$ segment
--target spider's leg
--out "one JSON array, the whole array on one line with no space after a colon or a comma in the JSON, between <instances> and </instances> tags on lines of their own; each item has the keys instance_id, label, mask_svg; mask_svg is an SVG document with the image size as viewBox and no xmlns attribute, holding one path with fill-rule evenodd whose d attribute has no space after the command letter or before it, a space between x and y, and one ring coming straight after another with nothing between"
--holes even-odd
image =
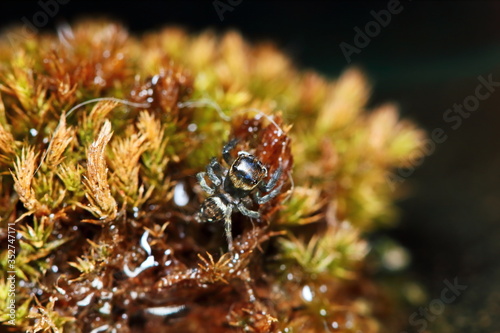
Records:
<instances>
[{"instance_id":1,"label":"spider's leg","mask_svg":"<svg viewBox=\"0 0 500 333\"><path fill-rule=\"evenodd\" d=\"M282 174L282 169L280 166L273 174L271 177L271 178L267 184L263 182L260 184L259 185L259 189L264 192L270 192L276 185L278 181Z\"/></svg>"},{"instance_id":2,"label":"spider's leg","mask_svg":"<svg viewBox=\"0 0 500 333\"><path fill-rule=\"evenodd\" d=\"M222 183L222 179L217 175L221 175L222 171L222 167L219 163L216 158L212 158L209 164L206 169L207 169L207 174L209 178L215 186L220 186Z\"/></svg>"},{"instance_id":3,"label":"spider's leg","mask_svg":"<svg viewBox=\"0 0 500 333\"><path fill-rule=\"evenodd\" d=\"M230 204L229 204L226 209L225 214L225 226L224 224L226 236L228 244L228 248L231 252L233 248L232 228L232 209Z\"/></svg>"},{"instance_id":4,"label":"spider's leg","mask_svg":"<svg viewBox=\"0 0 500 333\"><path fill-rule=\"evenodd\" d=\"M215 192L215 190L209 186L208 185L206 182L205 178L206 172L199 172L196 176L199 183L203 190L209 194L209 195L213 195Z\"/></svg>"},{"instance_id":5,"label":"spider's leg","mask_svg":"<svg viewBox=\"0 0 500 333\"><path fill-rule=\"evenodd\" d=\"M243 203L239 203L237 206L238 210L244 215L254 219L258 219L260 217L260 213L259 212L248 209Z\"/></svg>"},{"instance_id":6,"label":"spider's leg","mask_svg":"<svg viewBox=\"0 0 500 333\"><path fill-rule=\"evenodd\" d=\"M232 164L231 161L232 159L230 153L232 149L234 149L235 146L238 141L237 139L232 139L223 147L222 156L225 161L229 166Z\"/></svg>"},{"instance_id":7,"label":"spider's leg","mask_svg":"<svg viewBox=\"0 0 500 333\"><path fill-rule=\"evenodd\" d=\"M269 201L275 197L280 193L282 186L282 184L281 184L275 188L272 192L268 193L268 194L261 197L257 191L254 195L254 200L260 205L265 203Z\"/></svg>"}]
</instances>

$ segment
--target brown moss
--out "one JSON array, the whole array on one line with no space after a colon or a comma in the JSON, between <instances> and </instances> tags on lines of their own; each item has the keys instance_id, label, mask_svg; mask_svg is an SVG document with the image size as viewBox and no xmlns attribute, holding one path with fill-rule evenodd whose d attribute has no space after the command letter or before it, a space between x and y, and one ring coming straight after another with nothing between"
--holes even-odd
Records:
<instances>
[{"instance_id":1,"label":"brown moss","mask_svg":"<svg viewBox=\"0 0 500 333\"><path fill-rule=\"evenodd\" d=\"M369 93L365 78L358 70L350 70L334 83L315 73L297 71L290 60L271 44L249 45L234 31L220 37L210 31L194 37L174 27L135 40L121 25L110 22L83 21L54 35L40 35L14 45L15 51L0 49L0 176L0 242L7 244L9 223L16 222L17 319L8 329L35 331L101 332L107 330L119 332L323 332L326 326L340 332L381 332L395 327L389 317L395 313L388 298L377 288L367 264L367 241L362 234L376 228L384 217L392 215L391 203L395 195L385 181L392 168L406 163L404 159L418 147L421 133L408 123L399 121L394 106L384 106L369 114L364 109ZM222 146L234 137L238 140L232 157L245 150L265 164L269 177L280 168L280 194L264 204L251 203L261 216L253 220L237 211L231 215L234 243L229 252L222 224L198 223L195 218L206 195L196 181L195 174L204 170L211 157L220 158ZM5 281L8 263L6 250L2 247L0 277ZM0 299L0 320L7 326L6 299ZM7 284L0 284L0 296L9 290Z\"/></svg>"}]
</instances>

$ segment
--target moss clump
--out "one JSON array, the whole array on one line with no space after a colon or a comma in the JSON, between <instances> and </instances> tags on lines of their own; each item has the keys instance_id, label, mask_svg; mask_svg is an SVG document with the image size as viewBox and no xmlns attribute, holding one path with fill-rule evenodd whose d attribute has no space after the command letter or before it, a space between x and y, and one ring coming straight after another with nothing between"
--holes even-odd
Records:
<instances>
[{"instance_id":1,"label":"moss clump","mask_svg":"<svg viewBox=\"0 0 500 333\"><path fill-rule=\"evenodd\" d=\"M392 205L395 195L386 179L395 167L403 166L409 155L416 152L423 133L407 122L398 120L396 108L389 104L370 111L365 110L369 89L361 71L350 69L334 82L313 73L300 71L271 44L249 45L234 31L219 37L210 31L193 37L181 29L170 28L135 39L122 26L112 22L85 21L53 34L13 40L6 31L0 43L0 208L2 245L12 240L16 255L14 267L5 246L0 255L0 296L0 319L8 329L38 332L161 332L222 332L237 331L262 332L324 332L325 325L339 332L379 332L396 329L389 317L396 313L370 277L366 256L369 246L363 235L396 217ZM232 213L234 248L228 252L223 225L197 222L195 217L206 195L196 182L195 173L203 171L213 156L220 156L223 145L233 137L239 140L232 157L242 150L252 153L266 166L270 175L281 167L281 193L269 202L249 207L260 212L260 218L252 220L239 213ZM16 314L13 323L9 315L8 271L16 271ZM9 236L15 227L15 239Z\"/></svg>"}]
</instances>

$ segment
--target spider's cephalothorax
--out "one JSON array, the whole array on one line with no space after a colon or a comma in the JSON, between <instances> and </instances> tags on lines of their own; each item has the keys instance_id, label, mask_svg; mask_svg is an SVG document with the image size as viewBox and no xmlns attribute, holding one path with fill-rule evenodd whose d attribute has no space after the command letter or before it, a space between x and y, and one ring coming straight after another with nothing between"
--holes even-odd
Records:
<instances>
[{"instance_id":1,"label":"spider's cephalothorax","mask_svg":"<svg viewBox=\"0 0 500 333\"><path fill-rule=\"evenodd\" d=\"M245 152L239 152L237 157L233 162L230 153L235 146L238 140L232 139L223 149L223 158L230 169L224 168L214 157L207 167L205 172L201 172L197 174L197 178L200 185L210 196L202 204L196 219L201 222L220 222L224 221L226 236L228 241L229 249L232 249L231 218L232 212L236 210L249 217L255 219L260 217L260 212L251 210L247 206L254 202L260 205L267 202L278 195L280 192L282 184L276 186L282 172L281 166L273 173L270 179L267 183L263 181L268 175L267 169L260 161L257 157ZM209 187L204 176L208 176L213 186Z\"/></svg>"}]
</instances>

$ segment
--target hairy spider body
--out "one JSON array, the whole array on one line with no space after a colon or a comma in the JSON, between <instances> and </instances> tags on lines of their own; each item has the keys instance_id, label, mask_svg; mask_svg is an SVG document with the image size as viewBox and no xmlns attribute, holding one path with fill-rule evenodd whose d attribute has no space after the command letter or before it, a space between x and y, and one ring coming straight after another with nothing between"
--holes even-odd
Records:
<instances>
[{"instance_id":1,"label":"hairy spider body","mask_svg":"<svg viewBox=\"0 0 500 333\"><path fill-rule=\"evenodd\" d=\"M233 162L230 153L238 141L234 139L223 147L223 159L229 167L228 169L221 165L216 158L212 158L205 172L201 172L197 174L198 181L203 190L210 195L202 204L196 219L200 222L220 222L224 221L225 227L225 231L228 242L229 249L232 250L231 217L233 211L239 211L244 215L256 219L260 217L260 212L249 209L248 206L254 202L260 205L266 203L279 194L282 185L276 186L282 172L280 167L273 174L267 183L263 181L267 176L268 172L266 167L262 164L258 158L248 153L240 151L237 158ZM205 176L207 175L213 186L213 187L208 186ZM263 196L262 193L268 193Z\"/></svg>"}]
</instances>

